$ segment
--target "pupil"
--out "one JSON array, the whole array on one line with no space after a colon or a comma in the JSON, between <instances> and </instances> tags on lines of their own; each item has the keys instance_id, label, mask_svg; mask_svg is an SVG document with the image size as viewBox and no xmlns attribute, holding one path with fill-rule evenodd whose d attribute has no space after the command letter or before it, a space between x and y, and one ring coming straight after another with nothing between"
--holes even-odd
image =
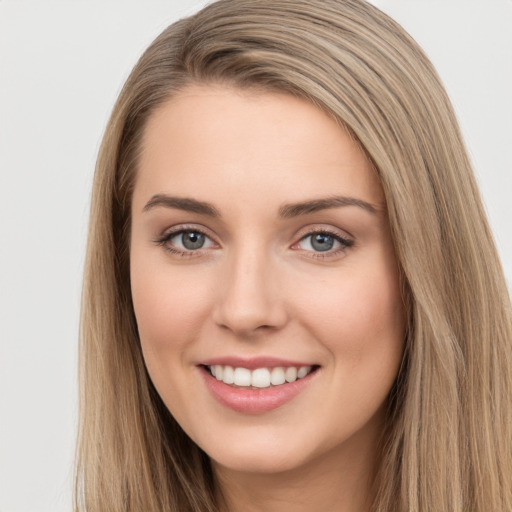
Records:
<instances>
[{"instance_id":1,"label":"pupil","mask_svg":"<svg viewBox=\"0 0 512 512\"><path fill-rule=\"evenodd\" d=\"M185 248L191 250L200 248L204 245L205 237L203 234L194 232L187 232L182 234L182 243Z\"/></svg>"},{"instance_id":2,"label":"pupil","mask_svg":"<svg viewBox=\"0 0 512 512\"><path fill-rule=\"evenodd\" d=\"M332 248L334 244L334 239L332 236L320 233L313 236L311 243L313 248L318 251L326 251Z\"/></svg>"}]
</instances>

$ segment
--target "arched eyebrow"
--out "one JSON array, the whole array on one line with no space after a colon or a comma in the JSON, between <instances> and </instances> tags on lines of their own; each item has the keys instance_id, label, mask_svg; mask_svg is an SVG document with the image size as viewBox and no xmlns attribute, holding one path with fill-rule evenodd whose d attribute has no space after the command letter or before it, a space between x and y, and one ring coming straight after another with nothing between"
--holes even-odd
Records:
<instances>
[{"instance_id":1,"label":"arched eyebrow","mask_svg":"<svg viewBox=\"0 0 512 512\"><path fill-rule=\"evenodd\" d=\"M372 214L377 214L380 208L377 206L360 199L342 196L331 196L331 197L315 199L302 202L285 204L279 208L279 216L283 218L290 218L313 213L323 210L349 206L356 206ZM217 218L221 217L219 210L209 203L190 198L186 198L171 196L164 194L156 194L147 202L143 209L144 213L156 207L172 208Z\"/></svg>"},{"instance_id":2,"label":"arched eyebrow","mask_svg":"<svg viewBox=\"0 0 512 512\"><path fill-rule=\"evenodd\" d=\"M190 198L185 198L170 196L163 194L156 194L147 202L143 209L144 213L156 207L162 207L178 209L185 211L209 216L217 218L221 216L219 211L214 206L209 203L200 201Z\"/></svg>"},{"instance_id":3,"label":"arched eyebrow","mask_svg":"<svg viewBox=\"0 0 512 512\"><path fill-rule=\"evenodd\" d=\"M314 213L323 210L348 206L354 206L359 207L372 214L377 214L380 208L363 200L355 198L342 196L330 196L332 197L316 199L297 203L283 205L279 210L279 215L284 218L289 218Z\"/></svg>"}]
</instances>

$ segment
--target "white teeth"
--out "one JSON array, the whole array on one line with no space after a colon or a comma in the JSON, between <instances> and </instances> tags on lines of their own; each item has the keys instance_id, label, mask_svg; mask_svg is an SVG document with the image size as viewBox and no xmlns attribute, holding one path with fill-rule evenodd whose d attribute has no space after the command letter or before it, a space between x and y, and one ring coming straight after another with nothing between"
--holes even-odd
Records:
<instances>
[{"instance_id":1,"label":"white teeth","mask_svg":"<svg viewBox=\"0 0 512 512\"><path fill-rule=\"evenodd\" d=\"M239 367L234 370L234 384L238 386L251 386L251 371L248 369Z\"/></svg>"},{"instance_id":2,"label":"white teeth","mask_svg":"<svg viewBox=\"0 0 512 512\"><path fill-rule=\"evenodd\" d=\"M285 373L284 368L280 367L276 367L272 369L270 376L270 380L272 385L279 385L284 384L286 380L285 377Z\"/></svg>"},{"instance_id":3,"label":"white teeth","mask_svg":"<svg viewBox=\"0 0 512 512\"><path fill-rule=\"evenodd\" d=\"M270 371L265 368L260 368L262 369L257 369L252 372L251 380L251 384L253 387L262 388L269 387L271 383Z\"/></svg>"},{"instance_id":4,"label":"white teeth","mask_svg":"<svg viewBox=\"0 0 512 512\"><path fill-rule=\"evenodd\" d=\"M223 372L223 382L227 384L233 384L234 382L234 369L230 366L225 366Z\"/></svg>"},{"instance_id":5,"label":"white teeth","mask_svg":"<svg viewBox=\"0 0 512 512\"><path fill-rule=\"evenodd\" d=\"M285 373L285 379L288 383L293 382L297 379L297 368L293 367L287 367Z\"/></svg>"},{"instance_id":6,"label":"white teeth","mask_svg":"<svg viewBox=\"0 0 512 512\"><path fill-rule=\"evenodd\" d=\"M259 368L252 371L248 369L241 367L234 368L230 366L214 365L209 367L211 373L217 380L222 381L227 384L243 387L266 388L293 382L306 376L312 371L312 366L290 367Z\"/></svg>"},{"instance_id":7,"label":"white teeth","mask_svg":"<svg viewBox=\"0 0 512 512\"><path fill-rule=\"evenodd\" d=\"M310 372L311 368L310 366L302 366L304 367L300 367L297 373L297 378L299 379L304 377Z\"/></svg>"}]
</instances>

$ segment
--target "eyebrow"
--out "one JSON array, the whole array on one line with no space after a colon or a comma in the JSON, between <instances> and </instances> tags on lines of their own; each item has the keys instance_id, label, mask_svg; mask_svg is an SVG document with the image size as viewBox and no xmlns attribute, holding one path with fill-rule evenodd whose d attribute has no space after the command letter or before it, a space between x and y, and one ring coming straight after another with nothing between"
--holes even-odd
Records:
<instances>
[{"instance_id":1,"label":"eyebrow","mask_svg":"<svg viewBox=\"0 0 512 512\"><path fill-rule=\"evenodd\" d=\"M213 217L220 218L220 213L214 206L209 203L200 201L190 198L183 198L170 196L163 194L156 194L147 202L143 209L144 213L156 207L162 207L178 209L189 212L196 213Z\"/></svg>"},{"instance_id":2,"label":"eyebrow","mask_svg":"<svg viewBox=\"0 0 512 512\"><path fill-rule=\"evenodd\" d=\"M349 206L356 206L372 214L378 214L378 207L360 199L342 196L332 196L330 197L311 200L302 202L286 204L279 208L279 216L283 218L290 218L313 213L323 210ZM221 214L212 204L191 198L186 198L170 196L165 194L156 194L147 202L142 211L146 212L154 208L159 207L173 208L189 212L205 215L216 218L220 218Z\"/></svg>"},{"instance_id":3,"label":"eyebrow","mask_svg":"<svg viewBox=\"0 0 512 512\"><path fill-rule=\"evenodd\" d=\"M332 197L316 199L292 204L283 205L279 210L279 215L284 218L289 218L312 213L323 210L342 207L351 206L359 207L372 214L378 214L378 207L371 204L363 200L355 198L342 196L330 196Z\"/></svg>"}]
</instances>

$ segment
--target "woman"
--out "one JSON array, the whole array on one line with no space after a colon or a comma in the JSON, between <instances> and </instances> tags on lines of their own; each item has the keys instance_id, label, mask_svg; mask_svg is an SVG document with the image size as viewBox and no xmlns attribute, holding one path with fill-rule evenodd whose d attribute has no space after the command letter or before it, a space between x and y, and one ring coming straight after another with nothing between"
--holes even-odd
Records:
<instances>
[{"instance_id":1,"label":"woman","mask_svg":"<svg viewBox=\"0 0 512 512\"><path fill-rule=\"evenodd\" d=\"M80 432L77 485L77 510L122 510L231 511L235 510L460 511L512 511L511 397L512 393L510 299L452 108L431 64L404 30L377 9L361 1L294 1L222 0L166 29L146 51L129 77L115 107L100 152L94 185L83 303Z\"/></svg>"}]
</instances>

